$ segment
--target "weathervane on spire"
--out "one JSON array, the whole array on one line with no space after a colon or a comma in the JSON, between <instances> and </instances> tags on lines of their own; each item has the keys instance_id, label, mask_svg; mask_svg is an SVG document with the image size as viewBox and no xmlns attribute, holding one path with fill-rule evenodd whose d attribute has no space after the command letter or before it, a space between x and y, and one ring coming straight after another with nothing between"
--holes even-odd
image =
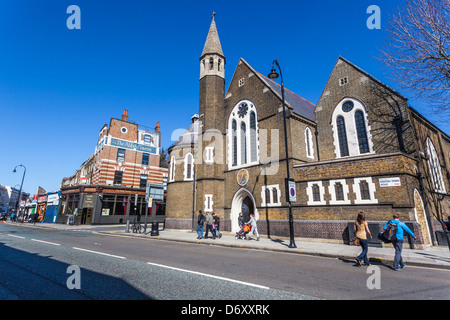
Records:
<instances>
[{"instance_id":1,"label":"weathervane on spire","mask_svg":"<svg viewBox=\"0 0 450 320\"><path fill-rule=\"evenodd\" d=\"M214 17L216 14L217 13L213 11L213 13L211 17L214 21Z\"/></svg>"}]
</instances>

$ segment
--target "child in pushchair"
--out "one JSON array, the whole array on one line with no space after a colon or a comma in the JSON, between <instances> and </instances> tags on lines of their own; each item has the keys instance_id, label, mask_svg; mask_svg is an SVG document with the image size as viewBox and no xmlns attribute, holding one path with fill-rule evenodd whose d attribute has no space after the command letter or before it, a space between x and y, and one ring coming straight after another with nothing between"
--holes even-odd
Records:
<instances>
[{"instance_id":1,"label":"child in pushchair","mask_svg":"<svg viewBox=\"0 0 450 320\"><path fill-rule=\"evenodd\" d=\"M251 230L251 225L249 224L245 224L241 229L240 231L236 232L235 239L245 239L246 234L250 232Z\"/></svg>"}]
</instances>

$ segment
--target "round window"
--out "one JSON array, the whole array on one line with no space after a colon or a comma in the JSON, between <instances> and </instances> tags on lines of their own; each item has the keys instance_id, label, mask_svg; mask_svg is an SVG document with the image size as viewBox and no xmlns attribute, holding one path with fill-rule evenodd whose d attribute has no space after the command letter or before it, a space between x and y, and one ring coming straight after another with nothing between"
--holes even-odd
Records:
<instances>
[{"instance_id":1,"label":"round window","mask_svg":"<svg viewBox=\"0 0 450 320\"><path fill-rule=\"evenodd\" d=\"M353 109L354 105L352 101L345 101L343 105L342 106L342 110L345 112L349 112Z\"/></svg>"},{"instance_id":2,"label":"round window","mask_svg":"<svg viewBox=\"0 0 450 320\"><path fill-rule=\"evenodd\" d=\"M122 127L121 130L122 133L127 133L127 128L126 127Z\"/></svg>"}]
</instances>

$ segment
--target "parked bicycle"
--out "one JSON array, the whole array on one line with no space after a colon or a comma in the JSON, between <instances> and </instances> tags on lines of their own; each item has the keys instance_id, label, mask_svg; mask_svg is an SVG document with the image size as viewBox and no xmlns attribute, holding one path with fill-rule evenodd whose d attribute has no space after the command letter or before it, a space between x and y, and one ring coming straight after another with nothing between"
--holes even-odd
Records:
<instances>
[{"instance_id":1,"label":"parked bicycle","mask_svg":"<svg viewBox=\"0 0 450 320\"><path fill-rule=\"evenodd\" d=\"M136 221L135 219L131 227L133 233L144 233L144 226L140 224L142 223Z\"/></svg>"}]
</instances>

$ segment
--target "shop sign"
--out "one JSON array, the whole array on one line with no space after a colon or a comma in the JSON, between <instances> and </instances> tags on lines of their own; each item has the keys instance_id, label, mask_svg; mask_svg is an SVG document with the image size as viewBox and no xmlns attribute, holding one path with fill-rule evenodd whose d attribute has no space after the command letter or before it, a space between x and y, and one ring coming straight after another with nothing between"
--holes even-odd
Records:
<instances>
[{"instance_id":1,"label":"shop sign","mask_svg":"<svg viewBox=\"0 0 450 320\"><path fill-rule=\"evenodd\" d=\"M237 183L241 186L243 187L244 186L247 184L249 178L249 174L247 170L246 169L242 169L238 171L237 178Z\"/></svg>"},{"instance_id":2,"label":"shop sign","mask_svg":"<svg viewBox=\"0 0 450 320\"><path fill-rule=\"evenodd\" d=\"M93 194L84 194L83 197L83 208L94 208L95 195Z\"/></svg>"},{"instance_id":3,"label":"shop sign","mask_svg":"<svg viewBox=\"0 0 450 320\"><path fill-rule=\"evenodd\" d=\"M158 148L145 145L132 142L113 138L111 138L111 145L114 146L127 149L135 150L148 153L157 154L157 149Z\"/></svg>"}]
</instances>

